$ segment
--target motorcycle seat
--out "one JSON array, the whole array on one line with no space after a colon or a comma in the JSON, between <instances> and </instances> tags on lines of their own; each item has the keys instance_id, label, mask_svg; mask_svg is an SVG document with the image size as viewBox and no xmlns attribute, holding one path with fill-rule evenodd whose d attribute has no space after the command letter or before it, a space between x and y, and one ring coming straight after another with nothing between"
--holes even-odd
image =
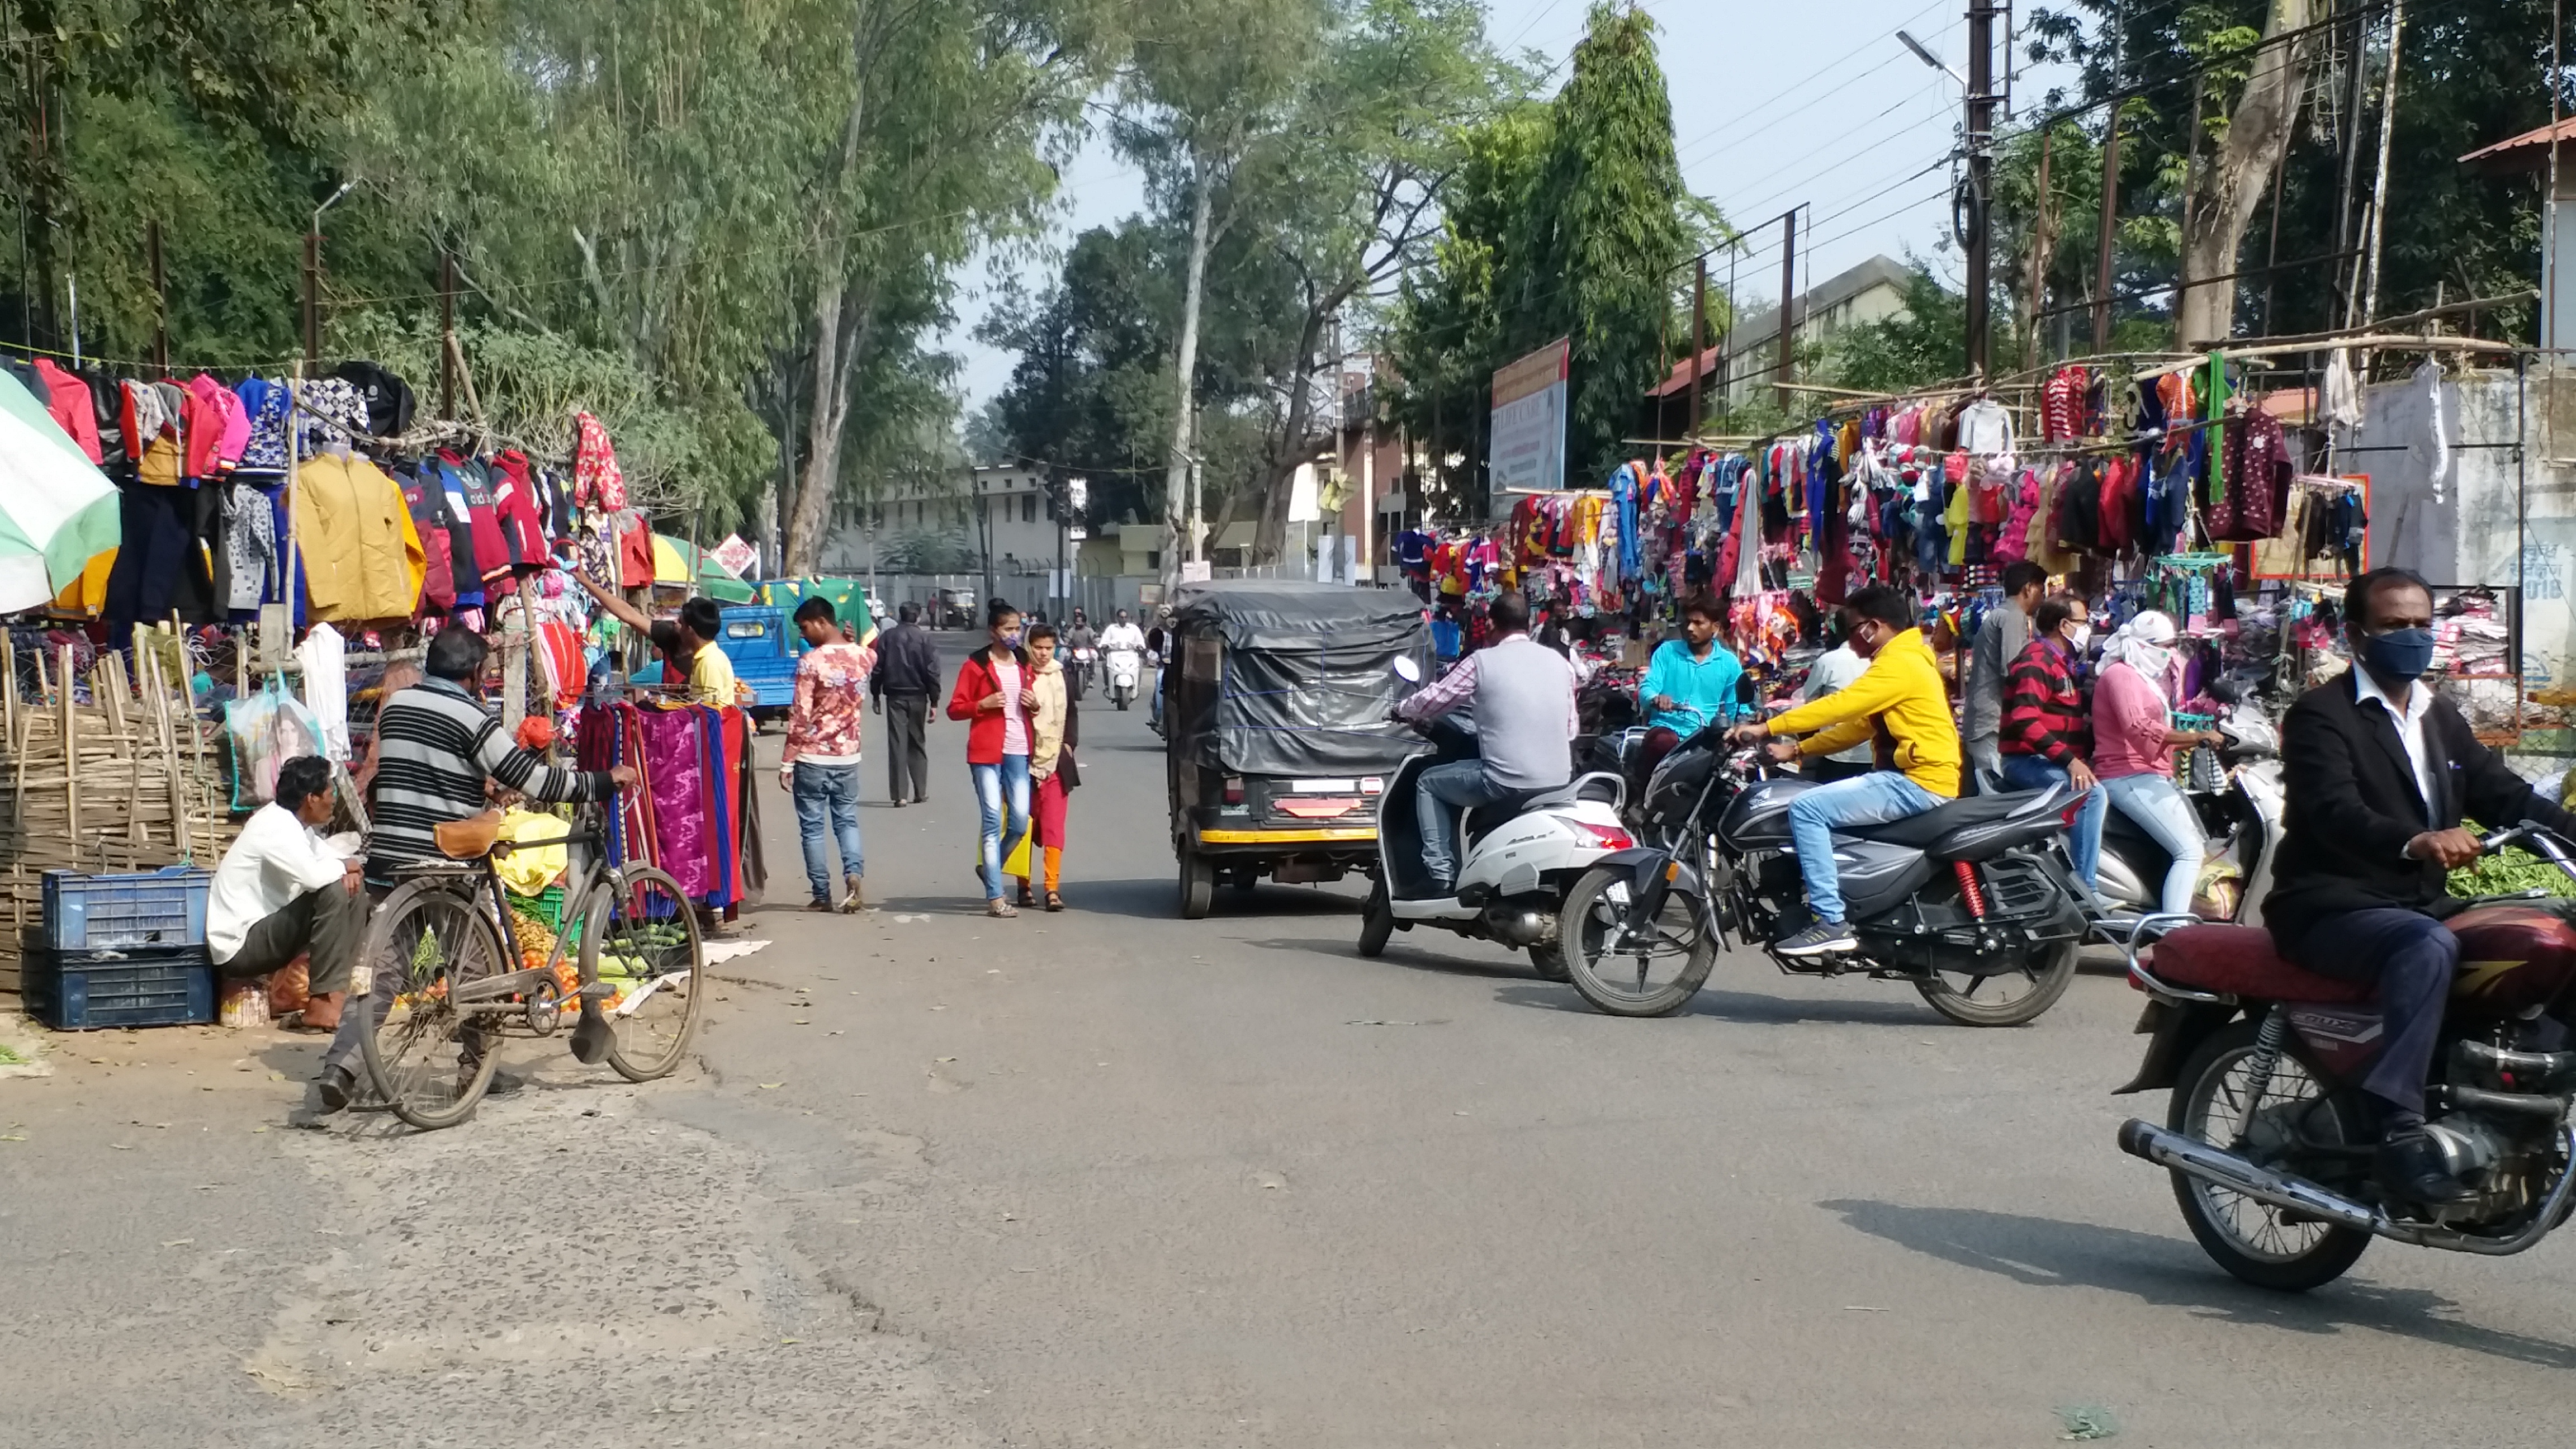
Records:
<instances>
[{"instance_id":1,"label":"motorcycle seat","mask_svg":"<svg viewBox=\"0 0 2576 1449\"><path fill-rule=\"evenodd\" d=\"M2046 821L2052 830L2057 826L2057 816L2048 808L2059 792L2053 789L1960 797L1923 813L1883 824L1846 828L1838 833L1878 842L1934 851L1945 839L1968 829L2016 821Z\"/></svg>"},{"instance_id":2,"label":"motorcycle seat","mask_svg":"<svg viewBox=\"0 0 2576 1449\"><path fill-rule=\"evenodd\" d=\"M1495 828L1532 810L1565 806L1587 798L1613 804L1619 797L1617 777L1596 772L1580 775L1562 785L1509 792L1496 801L1470 807L1462 824L1462 842L1471 845Z\"/></svg>"},{"instance_id":3,"label":"motorcycle seat","mask_svg":"<svg viewBox=\"0 0 2576 1449\"><path fill-rule=\"evenodd\" d=\"M2258 1000L2330 1004L2363 1004L2375 1000L2375 986L2324 976L2293 964L2277 954L2269 931L2257 927L2213 923L2185 927L2156 940L2148 969L2157 979L2176 986Z\"/></svg>"}]
</instances>

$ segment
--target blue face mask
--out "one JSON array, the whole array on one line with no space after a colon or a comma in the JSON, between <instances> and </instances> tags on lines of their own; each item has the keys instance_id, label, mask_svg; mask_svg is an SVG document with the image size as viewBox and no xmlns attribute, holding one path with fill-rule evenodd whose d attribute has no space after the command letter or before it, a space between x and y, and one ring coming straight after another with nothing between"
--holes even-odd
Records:
<instances>
[{"instance_id":1,"label":"blue face mask","mask_svg":"<svg viewBox=\"0 0 2576 1449\"><path fill-rule=\"evenodd\" d=\"M1002 633L1000 637L1002 642L1007 646L1015 648L1021 644L1022 634L1020 630L1010 630Z\"/></svg>"},{"instance_id":2,"label":"blue face mask","mask_svg":"<svg viewBox=\"0 0 2576 1449\"><path fill-rule=\"evenodd\" d=\"M2406 628L2373 635L2365 635L2362 642L2362 657L2365 664L2378 674L2411 680L2420 676L2431 667L2435 650L2435 637L2430 629Z\"/></svg>"}]
</instances>

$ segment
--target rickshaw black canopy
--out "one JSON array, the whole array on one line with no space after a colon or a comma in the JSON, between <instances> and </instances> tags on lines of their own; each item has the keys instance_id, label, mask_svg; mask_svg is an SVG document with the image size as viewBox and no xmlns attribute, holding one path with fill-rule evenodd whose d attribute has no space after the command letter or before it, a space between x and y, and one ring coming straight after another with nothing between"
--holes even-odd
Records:
<instances>
[{"instance_id":1,"label":"rickshaw black canopy","mask_svg":"<svg viewBox=\"0 0 2576 1449\"><path fill-rule=\"evenodd\" d=\"M1420 603L1405 592L1274 580L1227 580L1185 585L1175 595L1176 644L1166 703L1167 728L1174 761L1241 775L1303 776L1389 769L1415 746L1412 736L1387 718L1394 704L1419 686L1396 675L1395 660L1409 657L1427 681L1434 669L1430 632Z\"/></svg>"}]
</instances>

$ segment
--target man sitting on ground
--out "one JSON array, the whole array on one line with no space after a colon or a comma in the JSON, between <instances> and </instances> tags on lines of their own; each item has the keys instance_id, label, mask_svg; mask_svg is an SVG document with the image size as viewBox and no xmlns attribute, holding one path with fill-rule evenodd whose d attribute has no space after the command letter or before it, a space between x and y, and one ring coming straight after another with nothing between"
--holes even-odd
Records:
<instances>
[{"instance_id":1,"label":"man sitting on ground","mask_svg":"<svg viewBox=\"0 0 2576 1449\"><path fill-rule=\"evenodd\" d=\"M1881 738L1882 769L1803 792L1794 798L1787 814L1814 921L1774 943L1783 956L1812 956L1857 950L1858 941L1847 922L1832 846L1834 828L1890 823L1934 809L1954 798L1959 783L1960 745L1936 662L1914 621L1915 605L1905 591L1874 584L1854 594L1843 608L1844 638L1869 668L1851 685L1763 722L1749 722L1728 732L1731 742L1748 743L1772 736L1809 735L1801 744L1773 741L1775 759L1829 755L1866 740Z\"/></svg>"},{"instance_id":2,"label":"man sitting on ground","mask_svg":"<svg viewBox=\"0 0 2576 1449\"><path fill-rule=\"evenodd\" d=\"M321 756L304 756L287 760L279 769L273 801L252 815L215 870L208 897L206 930L209 953L221 975L230 978L263 977L307 955L310 998L301 1022L307 1031L337 1028L369 914L360 861L335 854L317 834L333 817L332 764Z\"/></svg>"}]
</instances>

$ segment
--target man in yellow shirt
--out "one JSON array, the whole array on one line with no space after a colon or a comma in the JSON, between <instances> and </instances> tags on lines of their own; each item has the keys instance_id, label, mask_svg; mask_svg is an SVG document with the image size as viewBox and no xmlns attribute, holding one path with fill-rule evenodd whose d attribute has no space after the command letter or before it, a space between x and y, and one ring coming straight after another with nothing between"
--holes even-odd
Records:
<instances>
[{"instance_id":1,"label":"man in yellow shirt","mask_svg":"<svg viewBox=\"0 0 2576 1449\"><path fill-rule=\"evenodd\" d=\"M1773 944L1782 956L1813 956L1856 950L1859 943L1847 924L1831 843L1834 828L1884 824L1929 811L1956 797L1960 775L1960 744L1936 661L1915 624L1915 603L1904 590L1874 584L1853 594L1842 610L1846 641L1869 665L1855 682L1830 694L1762 722L1739 726L1728 734L1736 744L1806 733L1803 743L1774 740L1772 754L1780 760L1829 755L1865 741L1881 740L1878 770L1806 791L1794 797L1787 814L1815 922Z\"/></svg>"},{"instance_id":2,"label":"man in yellow shirt","mask_svg":"<svg viewBox=\"0 0 2576 1449\"><path fill-rule=\"evenodd\" d=\"M700 595L684 601L675 620L656 621L583 572L575 575L578 581L608 613L648 639L663 656L664 682L686 676L685 696L690 702L720 706L751 704L751 692L739 682L728 657L717 642L722 630L722 610L715 600Z\"/></svg>"}]
</instances>

